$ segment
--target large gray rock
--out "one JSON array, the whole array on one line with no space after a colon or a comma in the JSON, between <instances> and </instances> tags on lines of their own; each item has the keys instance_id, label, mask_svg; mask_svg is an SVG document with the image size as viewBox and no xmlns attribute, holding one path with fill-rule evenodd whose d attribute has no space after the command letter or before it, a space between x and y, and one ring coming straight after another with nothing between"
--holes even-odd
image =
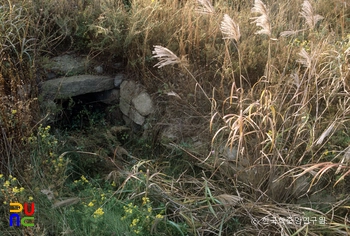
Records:
<instances>
[{"instance_id":1,"label":"large gray rock","mask_svg":"<svg viewBox=\"0 0 350 236\"><path fill-rule=\"evenodd\" d=\"M43 95L44 99L63 99L79 95L90 93L101 92L101 91L110 90L114 88L114 78L108 76L94 75L77 75L79 76L64 77L46 81L42 85L42 90L41 94Z\"/></svg>"},{"instance_id":2,"label":"large gray rock","mask_svg":"<svg viewBox=\"0 0 350 236\"><path fill-rule=\"evenodd\" d=\"M153 103L149 94L145 92L142 92L134 98L132 99L132 103L136 110L137 111L143 116L146 116L152 113L153 111Z\"/></svg>"},{"instance_id":3,"label":"large gray rock","mask_svg":"<svg viewBox=\"0 0 350 236\"><path fill-rule=\"evenodd\" d=\"M135 81L128 80L121 82L120 91L120 109L124 115L131 119L135 123L139 125L143 125L145 121L145 117L152 113L154 109L153 107L153 103L149 95L141 85L134 82Z\"/></svg>"},{"instance_id":4,"label":"large gray rock","mask_svg":"<svg viewBox=\"0 0 350 236\"><path fill-rule=\"evenodd\" d=\"M135 123L139 125L143 125L145 121L145 117L143 116L132 107L131 108L129 112L129 118Z\"/></svg>"},{"instance_id":5,"label":"large gray rock","mask_svg":"<svg viewBox=\"0 0 350 236\"><path fill-rule=\"evenodd\" d=\"M119 107L122 113L127 116L129 115L130 107L131 109L131 104L125 101L127 100L123 99L120 95L120 100Z\"/></svg>"},{"instance_id":6,"label":"large gray rock","mask_svg":"<svg viewBox=\"0 0 350 236\"><path fill-rule=\"evenodd\" d=\"M120 86L121 94L120 93L121 99L122 101L128 104L131 104L132 99L138 94L142 92L143 89L141 85L134 82L135 81L128 80L126 80L122 82Z\"/></svg>"}]
</instances>

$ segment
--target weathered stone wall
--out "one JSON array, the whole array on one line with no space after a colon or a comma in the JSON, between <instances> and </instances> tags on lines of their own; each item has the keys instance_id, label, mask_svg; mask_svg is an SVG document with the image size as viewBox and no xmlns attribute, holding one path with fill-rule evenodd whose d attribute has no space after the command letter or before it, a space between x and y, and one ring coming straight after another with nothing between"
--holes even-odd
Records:
<instances>
[{"instance_id":1,"label":"weathered stone wall","mask_svg":"<svg viewBox=\"0 0 350 236\"><path fill-rule=\"evenodd\" d=\"M129 125L133 122L138 125L143 126L148 116L154 112L154 106L151 97L147 92L143 86L131 80L127 79L125 75L121 73L113 76L109 75L99 75L103 70L102 66L94 66L94 71L98 74L75 74L89 71L88 62L85 58L72 55L63 55L65 56L53 58L46 66L47 72L46 80L41 84L41 91L40 95L43 99L43 108L50 104L51 108L54 101L63 100L82 95L91 95L98 102L102 102L109 105L119 105L120 109L123 114L124 121ZM57 75L66 75L63 77L55 78ZM74 71L74 75L70 74ZM51 69L48 69L49 65Z\"/></svg>"}]
</instances>

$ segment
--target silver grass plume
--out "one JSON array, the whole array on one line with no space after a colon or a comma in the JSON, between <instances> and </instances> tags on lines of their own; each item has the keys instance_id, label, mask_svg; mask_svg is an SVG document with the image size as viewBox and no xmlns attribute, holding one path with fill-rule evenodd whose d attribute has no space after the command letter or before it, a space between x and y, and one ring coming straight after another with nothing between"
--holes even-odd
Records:
<instances>
[{"instance_id":1,"label":"silver grass plume","mask_svg":"<svg viewBox=\"0 0 350 236\"><path fill-rule=\"evenodd\" d=\"M297 54L301 57L296 61L298 62L305 66L306 68L310 69L312 64L310 63L312 63L312 59L311 57L303 47L300 52L300 53Z\"/></svg>"},{"instance_id":2,"label":"silver grass plume","mask_svg":"<svg viewBox=\"0 0 350 236\"><path fill-rule=\"evenodd\" d=\"M160 46L156 45L158 46L154 46L154 51L152 51L153 56L152 57L152 58L156 58L160 61L158 63L153 66L159 68L163 67L167 65L172 65L185 63L185 58L181 59L176 56L173 52L168 49L164 47Z\"/></svg>"},{"instance_id":3,"label":"silver grass plume","mask_svg":"<svg viewBox=\"0 0 350 236\"><path fill-rule=\"evenodd\" d=\"M261 15L259 16L250 18L254 20L252 23L255 23L257 26L263 28L255 33L258 34L265 34L271 37L271 31L270 20L268 14L268 10L265 4L260 0L255 0L253 8L251 10L252 13L257 13Z\"/></svg>"},{"instance_id":4,"label":"silver grass plume","mask_svg":"<svg viewBox=\"0 0 350 236\"><path fill-rule=\"evenodd\" d=\"M205 14L211 14L215 13L215 10L213 6L212 5L210 0L198 0L198 3L203 7L199 9L196 10L200 13Z\"/></svg>"},{"instance_id":5,"label":"silver grass plume","mask_svg":"<svg viewBox=\"0 0 350 236\"><path fill-rule=\"evenodd\" d=\"M318 21L319 21L325 18L320 15L314 15L313 9L309 1L308 0L304 0L303 4L302 5L302 11L300 12L301 16L305 18L306 22L310 29L314 29L314 28Z\"/></svg>"},{"instance_id":6,"label":"silver grass plume","mask_svg":"<svg viewBox=\"0 0 350 236\"><path fill-rule=\"evenodd\" d=\"M240 31L239 26L229 15L225 14L221 23L221 28L220 26L221 31L224 36L223 39L233 39L237 42L239 41L241 34L240 36Z\"/></svg>"}]
</instances>

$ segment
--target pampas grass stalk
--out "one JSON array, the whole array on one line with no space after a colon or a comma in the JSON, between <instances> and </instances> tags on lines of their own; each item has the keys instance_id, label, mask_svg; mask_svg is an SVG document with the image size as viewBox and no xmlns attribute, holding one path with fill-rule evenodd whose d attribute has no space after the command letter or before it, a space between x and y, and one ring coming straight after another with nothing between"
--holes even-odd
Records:
<instances>
[{"instance_id":1,"label":"pampas grass stalk","mask_svg":"<svg viewBox=\"0 0 350 236\"><path fill-rule=\"evenodd\" d=\"M252 23L253 24L254 22L257 26L263 28L255 33L258 34L265 34L271 37L271 31L270 20L268 14L268 10L265 4L260 0L255 0L253 8L251 10L252 13L256 13L261 15L259 16L250 18L254 20Z\"/></svg>"},{"instance_id":2,"label":"pampas grass stalk","mask_svg":"<svg viewBox=\"0 0 350 236\"><path fill-rule=\"evenodd\" d=\"M238 42L241 36L240 34L240 30L239 26L229 15L225 14L221 23L221 28L220 26L221 31L224 36L223 39L233 39L237 42Z\"/></svg>"},{"instance_id":3,"label":"pampas grass stalk","mask_svg":"<svg viewBox=\"0 0 350 236\"><path fill-rule=\"evenodd\" d=\"M316 14L315 16L314 11L309 1L307 0L305 0L302 4L302 11L301 9L300 14L306 21L306 25L312 30L314 29L316 25L320 20L324 19L324 17L320 15ZM306 30L307 29L302 29L300 30L289 30L281 32L280 36L282 37L286 37L294 35L300 32L302 32Z\"/></svg>"},{"instance_id":4,"label":"pampas grass stalk","mask_svg":"<svg viewBox=\"0 0 350 236\"><path fill-rule=\"evenodd\" d=\"M215 13L215 10L213 6L212 5L210 0L198 0L198 2L202 7L198 9L197 8L197 12L204 14L211 14Z\"/></svg>"},{"instance_id":5,"label":"pampas grass stalk","mask_svg":"<svg viewBox=\"0 0 350 236\"><path fill-rule=\"evenodd\" d=\"M225 14L221 23L220 29L223 35L224 35L223 39L231 40L235 40L236 41L235 46L237 50L238 54L239 62L239 67L240 85L242 88L243 80L242 82L241 67L241 61L240 52L238 46L238 42L241 36L240 31L239 24L234 21L229 15ZM233 90L231 88L230 104L232 104ZM228 52L229 50L226 43L226 51ZM234 83L232 87L236 87ZM230 58L229 56L229 60L231 60ZM240 96L241 98L242 100L242 96ZM234 78L234 73L233 76Z\"/></svg>"},{"instance_id":6,"label":"pampas grass stalk","mask_svg":"<svg viewBox=\"0 0 350 236\"><path fill-rule=\"evenodd\" d=\"M167 65L170 65L181 64L181 60L170 50L164 47L160 46L154 46L154 51L152 51L153 56L154 54L153 58L157 58L159 61L158 63L153 66L155 67L161 68Z\"/></svg>"},{"instance_id":7,"label":"pampas grass stalk","mask_svg":"<svg viewBox=\"0 0 350 236\"><path fill-rule=\"evenodd\" d=\"M310 29L314 29L316 25L320 20L324 19L325 18L320 15L314 15L314 12L312 7L309 1L308 0L304 0L303 4L302 5L302 10L300 13L300 14L304 19L305 17L306 23Z\"/></svg>"},{"instance_id":8,"label":"pampas grass stalk","mask_svg":"<svg viewBox=\"0 0 350 236\"><path fill-rule=\"evenodd\" d=\"M268 36L270 40L271 38L271 28L269 15L269 11L264 3L260 0L255 0L253 8L251 10L252 13L256 13L260 15L259 16L250 18L254 20L252 23L255 23L257 26L263 28L259 30L254 34L264 34ZM266 78L269 79L270 77L270 71L271 51L271 42L269 42L268 47L268 57L265 72L266 70ZM275 40L277 39L272 39Z\"/></svg>"},{"instance_id":9,"label":"pampas grass stalk","mask_svg":"<svg viewBox=\"0 0 350 236\"><path fill-rule=\"evenodd\" d=\"M244 134L243 129L244 124L243 115L243 99L244 95L243 84L241 69L241 60L240 51L238 45L241 35L239 26L229 15L225 14L221 23L220 29L223 35L224 35L223 39L230 40L235 40L236 43L234 44L236 48L238 53L239 67L239 74L240 88L234 91L235 86L235 82L233 82L229 102L230 100L230 104L233 104L232 100L235 96L232 94L235 92L239 93L239 110L240 114L234 122L234 117L225 116L224 119L228 124L229 129L231 130L229 138L225 146L232 148L237 140L238 138L237 153L237 159L243 152L243 138ZM229 55L229 48L226 41L225 45L227 54ZM234 80L234 73L231 74ZM232 60L229 56L229 60ZM214 141L215 135L213 139Z\"/></svg>"},{"instance_id":10,"label":"pampas grass stalk","mask_svg":"<svg viewBox=\"0 0 350 236\"><path fill-rule=\"evenodd\" d=\"M154 51L152 51L152 55L153 54L152 58L156 58L160 61L158 63L153 66L156 67L161 68L168 65L173 65L177 64L187 72L192 78L196 82L196 86L198 86L201 90L208 100L210 102L212 101L211 100L206 93L195 77L193 75L188 69L187 66L187 60L185 56L182 56L181 59L175 55L172 51L164 47L158 45L154 46Z\"/></svg>"}]
</instances>

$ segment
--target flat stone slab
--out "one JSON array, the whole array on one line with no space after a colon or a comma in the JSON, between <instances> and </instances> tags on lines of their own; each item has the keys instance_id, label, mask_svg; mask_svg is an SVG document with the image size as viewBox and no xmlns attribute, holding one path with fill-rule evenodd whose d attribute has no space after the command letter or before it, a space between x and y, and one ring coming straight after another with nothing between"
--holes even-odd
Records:
<instances>
[{"instance_id":1,"label":"flat stone slab","mask_svg":"<svg viewBox=\"0 0 350 236\"><path fill-rule=\"evenodd\" d=\"M76 75L78 76L63 77L55 79L50 80L43 82L42 87L41 95L43 95L44 99L65 99L71 97L85 94L89 93L102 92L100 91L110 90L114 88L114 78L109 76L95 75Z\"/></svg>"}]
</instances>

